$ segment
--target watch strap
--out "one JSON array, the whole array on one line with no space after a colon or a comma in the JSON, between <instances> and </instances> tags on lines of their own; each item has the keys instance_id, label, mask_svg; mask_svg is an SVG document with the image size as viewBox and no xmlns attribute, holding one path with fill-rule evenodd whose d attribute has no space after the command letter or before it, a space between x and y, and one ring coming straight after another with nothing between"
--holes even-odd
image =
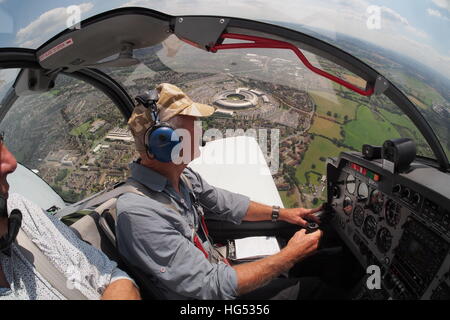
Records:
<instances>
[{"instance_id":1,"label":"watch strap","mask_svg":"<svg viewBox=\"0 0 450 320\"><path fill-rule=\"evenodd\" d=\"M271 218L272 222L276 222L279 218L280 214L280 207L278 206L272 206L272 213Z\"/></svg>"}]
</instances>

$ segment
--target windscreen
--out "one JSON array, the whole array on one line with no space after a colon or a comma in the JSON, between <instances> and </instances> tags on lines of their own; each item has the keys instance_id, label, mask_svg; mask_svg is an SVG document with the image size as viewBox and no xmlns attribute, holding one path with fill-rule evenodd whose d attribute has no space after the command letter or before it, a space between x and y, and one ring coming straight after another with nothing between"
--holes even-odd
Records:
<instances>
[{"instance_id":1,"label":"windscreen","mask_svg":"<svg viewBox=\"0 0 450 320\"><path fill-rule=\"evenodd\" d=\"M202 120L203 131L216 130L215 139L238 135L255 135L261 143L261 150L268 150L266 157L268 164L279 163L271 173L285 206L290 207L298 205L318 205L326 199L326 158L338 156L341 151L360 151L363 144L382 145L386 139L407 137L416 141L419 155L434 157L431 149L413 123L384 95L363 96L310 71L292 51L283 49L236 49L220 51L216 53L202 51L180 40L174 34L159 46L138 50L135 55L141 61L139 65L126 68L102 68L105 72L124 86L132 97L163 82L175 84L184 90L194 101L215 106L217 110L213 117ZM302 50L312 65L349 82L364 89L367 82L332 62ZM268 138L273 130L279 131L279 140L269 142L257 136L262 131ZM272 143L277 145L279 152L270 153Z\"/></svg>"}]
</instances>

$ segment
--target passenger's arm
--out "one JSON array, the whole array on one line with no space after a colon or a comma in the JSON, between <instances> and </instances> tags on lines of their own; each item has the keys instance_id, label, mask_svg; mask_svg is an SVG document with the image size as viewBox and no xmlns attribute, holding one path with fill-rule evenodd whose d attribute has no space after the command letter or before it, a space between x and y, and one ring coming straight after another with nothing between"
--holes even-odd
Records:
<instances>
[{"instance_id":1,"label":"passenger's arm","mask_svg":"<svg viewBox=\"0 0 450 320\"><path fill-rule=\"evenodd\" d=\"M120 279L111 283L105 290L101 298L103 300L140 300L141 298L139 291L133 282L129 280L125 279Z\"/></svg>"},{"instance_id":2,"label":"passenger's arm","mask_svg":"<svg viewBox=\"0 0 450 320\"><path fill-rule=\"evenodd\" d=\"M318 244L322 234L320 230L310 234L305 234L305 229L302 229L295 234L290 240L285 248L282 249L279 253L257 261L233 266L237 274L238 283L237 292L240 295L250 292L262 286L279 275L283 272L288 270L297 262L303 259L312 253L317 250Z\"/></svg>"},{"instance_id":3,"label":"passenger's arm","mask_svg":"<svg viewBox=\"0 0 450 320\"><path fill-rule=\"evenodd\" d=\"M104 300L139 300L141 299L139 290L136 284L132 278L128 276L125 272L120 269L116 267L113 271L111 275L111 279L109 283L103 292L101 299Z\"/></svg>"},{"instance_id":4,"label":"passenger's arm","mask_svg":"<svg viewBox=\"0 0 450 320\"><path fill-rule=\"evenodd\" d=\"M10 195L9 204L18 209L23 213L22 227L27 236L33 239L37 239L39 243L45 246L44 254L51 259L54 266L61 270L69 281L73 283L80 292L89 299L94 300L100 299L107 287L117 279L127 279L132 282L131 278L124 272L117 267L117 263L109 259L103 252L87 243L79 238L76 233L54 216L46 214L40 207L19 195Z\"/></svg>"}]
</instances>

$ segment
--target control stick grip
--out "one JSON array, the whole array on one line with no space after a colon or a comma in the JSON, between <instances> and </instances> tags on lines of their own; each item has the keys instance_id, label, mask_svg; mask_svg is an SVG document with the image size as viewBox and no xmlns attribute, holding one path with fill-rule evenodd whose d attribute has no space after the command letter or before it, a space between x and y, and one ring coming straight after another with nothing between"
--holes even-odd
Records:
<instances>
[{"instance_id":1,"label":"control stick grip","mask_svg":"<svg viewBox=\"0 0 450 320\"><path fill-rule=\"evenodd\" d=\"M317 223L313 222L308 222L305 228L306 230L306 234L312 233L318 230L319 229L319 225Z\"/></svg>"}]
</instances>

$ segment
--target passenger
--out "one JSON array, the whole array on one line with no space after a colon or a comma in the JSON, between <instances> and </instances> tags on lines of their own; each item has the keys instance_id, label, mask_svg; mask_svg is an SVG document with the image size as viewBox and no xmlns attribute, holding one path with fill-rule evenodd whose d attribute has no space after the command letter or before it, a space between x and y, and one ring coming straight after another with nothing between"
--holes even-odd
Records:
<instances>
[{"instance_id":1,"label":"passenger","mask_svg":"<svg viewBox=\"0 0 450 320\"><path fill-rule=\"evenodd\" d=\"M102 252L81 240L65 225L54 217L48 215L39 207L18 194L12 194L8 197L9 186L6 177L16 169L17 163L15 158L3 143L3 134L0 139L0 299L15 300L39 300L78 299L140 299L140 294L133 280ZM35 252L24 244L20 248L16 238L19 228L23 231L23 235L38 248ZM44 259L48 264L43 268L37 267ZM30 260L26 253L31 251L33 255ZM36 251L43 253L40 259ZM58 283L56 274L60 275Z\"/></svg>"},{"instance_id":2,"label":"passenger","mask_svg":"<svg viewBox=\"0 0 450 320\"><path fill-rule=\"evenodd\" d=\"M135 144L141 158L131 164L131 180L144 186L148 196L125 192L117 201L118 217L116 231L119 252L127 261L147 274L167 299L224 299L247 298L256 299L339 298L337 291L325 285L316 278L300 279L300 293L298 279L276 278L316 251L323 231L305 234L305 229L299 230L279 253L260 260L231 266L218 256L208 238L200 212L204 207L206 216L239 224L243 221L255 221L276 220L277 208L250 201L248 197L209 185L198 173L187 167L189 161L178 164L179 160L164 160L168 155L162 155L160 150L149 151L148 142L152 127L158 123L153 120L169 123L173 129L186 129L190 135L189 142L184 135L181 144L188 144L190 148L183 148L183 153L191 149L190 161L199 156L199 140L194 136L196 118L211 116L215 111L214 107L194 102L176 86L169 84L160 84L157 88L159 95L157 106L158 119L152 118L152 110L138 103L128 123L135 140ZM320 209L279 209L279 220L304 226L307 219L318 221L314 214Z\"/></svg>"}]
</instances>

